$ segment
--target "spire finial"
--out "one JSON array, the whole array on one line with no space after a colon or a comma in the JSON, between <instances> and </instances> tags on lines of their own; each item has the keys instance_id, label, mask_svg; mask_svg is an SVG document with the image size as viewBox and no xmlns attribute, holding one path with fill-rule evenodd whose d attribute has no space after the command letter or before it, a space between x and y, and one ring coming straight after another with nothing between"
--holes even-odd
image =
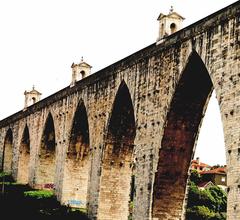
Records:
<instances>
[{"instance_id":1,"label":"spire finial","mask_svg":"<svg viewBox=\"0 0 240 220\"><path fill-rule=\"evenodd\" d=\"M81 58L81 62L83 62L83 55Z\"/></svg>"},{"instance_id":2,"label":"spire finial","mask_svg":"<svg viewBox=\"0 0 240 220\"><path fill-rule=\"evenodd\" d=\"M170 13L172 13L174 9L173 10L173 6L171 6L170 11Z\"/></svg>"},{"instance_id":3,"label":"spire finial","mask_svg":"<svg viewBox=\"0 0 240 220\"><path fill-rule=\"evenodd\" d=\"M35 85L33 83L32 90L36 89L35 88Z\"/></svg>"}]
</instances>

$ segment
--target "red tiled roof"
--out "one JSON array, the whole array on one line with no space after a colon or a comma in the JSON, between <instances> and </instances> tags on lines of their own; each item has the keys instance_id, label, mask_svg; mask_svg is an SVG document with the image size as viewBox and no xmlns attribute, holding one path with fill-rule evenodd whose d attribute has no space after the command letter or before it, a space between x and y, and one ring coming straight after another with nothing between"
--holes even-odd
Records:
<instances>
[{"instance_id":1,"label":"red tiled roof","mask_svg":"<svg viewBox=\"0 0 240 220\"><path fill-rule=\"evenodd\" d=\"M226 168L224 167L219 167L211 170L205 171L200 172L200 174L226 174Z\"/></svg>"},{"instance_id":2,"label":"red tiled roof","mask_svg":"<svg viewBox=\"0 0 240 220\"><path fill-rule=\"evenodd\" d=\"M208 181L200 183L196 186L201 187L206 187L208 185L214 185L211 181Z\"/></svg>"},{"instance_id":3,"label":"red tiled roof","mask_svg":"<svg viewBox=\"0 0 240 220\"><path fill-rule=\"evenodd\" d=\"M199 163L198 164L197 160L192 160L192 166L194 163L194 165L202 167L212 167L209 165L201 162Z\"/></svg>"}]
</instances>

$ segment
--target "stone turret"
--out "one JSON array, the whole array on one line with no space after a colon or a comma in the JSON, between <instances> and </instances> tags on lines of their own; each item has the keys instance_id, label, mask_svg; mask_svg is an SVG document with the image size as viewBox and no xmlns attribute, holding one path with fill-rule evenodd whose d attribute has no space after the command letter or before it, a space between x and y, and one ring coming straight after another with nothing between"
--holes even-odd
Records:
<instances>
[{"instance_id":1,"label":"stone turret","mask_svg":"<svg viewBox=\"0 0 240 220\"><path fill-rule=\"evenodd\" d=\"M185 18L178 14L179 13L174 12L172 5L171 8L169 12L169 14L165 15L161 13L160 14L157 20L159 21L159 35L157 39L157 42L162 41L164 38L165 37L170 35L176 32L182 28L182 23Z\"/></svg>"},{"instance_id":2,"label":"stone turret","mask_svg":"<svg viewBox=\"0 0 240 220\"><path fill-rule=\"evenodd\" d=\"M24 94L25 96L25 100L24 109L33 104L34 104L40 100L42 94L36 90L34 86L33 86L31 91L29 91L29 92L25 90Z\"/></svg>"},{"instance_id":3,"label":"stone turret","mask_svg":"<svg viewBox=\"0 0 240 220\"><path fill-rule=\"evenodd\" d=\"M90 75L91 74L91 70L92 66L91 66L85 62L83 60L83 56L81 59L81 62L78 64L73 63L71 67L72 69L72 79L71 86L74 86L76 82Z\"/></svg>"}]
</instances>

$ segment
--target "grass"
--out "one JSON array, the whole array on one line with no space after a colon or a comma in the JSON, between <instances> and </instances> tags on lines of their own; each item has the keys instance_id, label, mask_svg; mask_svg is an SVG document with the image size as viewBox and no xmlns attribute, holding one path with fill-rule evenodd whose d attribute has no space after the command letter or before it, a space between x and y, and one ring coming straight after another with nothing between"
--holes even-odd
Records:
<instances>
[{"instance_id":1,"label":"grass","mask_svg":"<svg viewBox=\"0 0 240 220\"><path fill-rule=\"evenodd\" d=\"M48 190L34 190L32 191L28 191L24 192L24 196L26 197L39 199L43 199L50 198L54 196L53 192Z\"/></svg>"},{"instance_id":2,"label":"grass","mask_svg":"<svg viewBox=\"0 0 240 220\"><path fill-rule=\"evenodd\" d=\"M57 220L61 219L72 220L89 220L86 214L86 210L82 209L73 209L69 207L61 205L56 199L55 195L51 191L47 190L35 190L30 187L26 185L15 183L9 174L4 173L0 173L0 189L2 189L3 183L4 183L4 194L1 190L0 195L0 204L1 216L6 216L7 219L13 219L17 217L21 219L30 220ZM3 180L7 180L8 182L3 182Z\"/></svg>"}]
</instances>

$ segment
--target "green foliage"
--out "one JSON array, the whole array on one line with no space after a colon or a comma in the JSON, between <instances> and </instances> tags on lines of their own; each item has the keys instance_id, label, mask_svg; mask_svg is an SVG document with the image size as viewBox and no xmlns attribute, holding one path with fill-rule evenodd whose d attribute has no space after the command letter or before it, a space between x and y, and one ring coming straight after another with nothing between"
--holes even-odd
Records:
<instances>
[{"instance_id":1,"label":"green foliage","mask_svg":"<svg viewBox=\"0 0 240 220\"><path fill-rule=\"evenodd\" d=\"M214 198L215 200L215 207L216 207L215 211L220 213L222 212L226 212L227 206L227 196L226 192L221 189L221 188L217 186L214 186L208 189L208 190Z\"/></svg>"},{"instance_id":2,"label":"green foliage","mask_svg":"<svg viewBox=\"0 0 240 220\"><path fill-rule=\"evenodd\" d=\"M8 185L15 186L25 186L27 185L19 183L13 182L0 182L0 184Z\"/></svg>"},{"instance_id":3,"label":"green foliage","mask_svg":"<svg viewBox=\"0 0 240 220\"><path fill-rule=\"evenodd\" d=\"M216 214L212 212L208 207L202 206L194 206L191 208L187 209L187 214L186 218L190 220L208 220L212 219L215 215Z\"/></svg>"},{"instance_id":4,"label":"green foliage","mask_svg":"<svg viewBox=\"0 0 240 220\"><path fill-rule=\"evenodd\" d=\"M191 170L190 178L190 182L191 181L196 184L200 183L202 179L200 174L199 174L197 170Z\"/></svg>"},{"instance_id":5,"label":"green foliage","mask_svg":"<svg viewBox=\"0 0 240 220\"><path fill-rule=\"evenodd\" d=\"M215 169L220 167L224 167L218 164L215 165L211 167L211 169Z\"/></svg>"},{"instance_id":6,"label":"green foliage","mask_svg":"<svg viewBox=\"0 0 240 220\"><path fill-rule=\"evenodd\" d=\"M218 168L224 168L225 166L226 165L221 165L217 164L213 166L212 165L211 170Z\"/></svg>"},{"instance_id":7,"label":"green foliage","mask_svg":"<svg viewBox=\"0 0 240 220\"><path fill-rule=\"evenodd\" d=\"M11 174L6 172L0 172L0 182L13 182L13 179Z\"/></svg>"},{"instance_id":8,"label":"green foliage","mask_svg":"<svg viewBox=\"0 0 240 220\"><path fill-rule=\"evenodd\" d=\"M192 182L189 184L191 184L189 189L188 198L188 207L199 206L203 206L207 207L212 210L215 210L215 200L214 198L208 190L199 190L197 186Z\"/></svg>"},{"instance_id":9,"label":"green foliage","mask_svg":"<svg viewBox=\"0 0 240 220\"><path fill-rule=\"evenodd\" d=\"M226 220L226 213L216 213L208 208L209 207L201 206L194 206L194 207L187 209L187 213L186 218L188 220Z\"/></svg>"},{"instance_id":10,"label":"green foliage","mask_svg":"<svg viewBox=\"0 0 240 220\"><path fill-rule=\"evenodd\" d=\"M129 213L128 220L132 220L133 218L132 214L133 215L134 202L132 201L130 201L129 206Z\"/></svg>"},{"instance_id":11,"label":"green foliage","mask_svg":"<svg viewBox=\"0 0 240 220\"><path fill-rule=\"evenodd\" d=\"M207 219L214 220L225 220L226 218L227 195L226 194L220 187L216 186L211 187L207 189L202 190L198 189L198 188L195 183L190 181L188 196L187 210L186 217L187 220L209 220Z\"/></svg>"},{"instance_id":12,"label":"green foliage","mask_svg":"<svg viewBox=\"0 0 240 220\"><path fill-rule=\"evenodd\" d=\"M3 172L0 172L0 178L11 174L1 171Z\"/></svg>"},{"instance_id":13,"label":"green foliage","mask_svg":"<svg viewBox=\"0 0 240 220\"><path fill-rule=\"evenodd\" d=\"M80 209L75 208L71 208L71 211L74 212L74 211L83 213L87 214L87 209L85 208L78 208Z\"/></svg>"},{"instance_id":14,"label":"green foliage","mask_svg":"<svg viewBox=\"0 0 240 220\"><path fill-rule=\"evenodd\" d=\"M132 200L129 205L129 208L132 209L134 208L134 204Z\"/></svg>"},{"instance_id":15,"label":"green foliage","mask_svg":"<svg viewBox=\"0 0 240 220\"><path fill-rule=\"evenodd\" d=\"M50 198L54 196L53 192L52 191L44 190L38 190L34 191L28 191L24 192L24 196L27 197L35 198L37 199Z\"/></svg>"}]
</instances>

